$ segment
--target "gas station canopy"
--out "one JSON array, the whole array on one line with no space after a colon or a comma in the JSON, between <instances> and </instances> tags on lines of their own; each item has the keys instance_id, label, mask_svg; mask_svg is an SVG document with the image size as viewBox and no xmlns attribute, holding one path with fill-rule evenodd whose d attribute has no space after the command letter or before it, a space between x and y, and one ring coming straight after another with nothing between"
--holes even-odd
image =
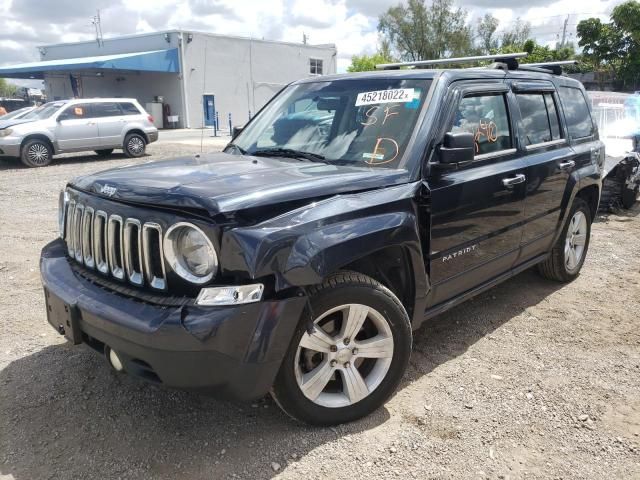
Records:
<instances>
[{"instance_id":1,"label":"gas station canopy","mask_svg":"<svg viewBox=\"0 0 640 480\"><path fill-rule=\"evenodd\" d=\"M180 72L178 49L172 49L130 53L65 59L44 61L0 67L0 78L12 78L43 79L46 72L76 72L80 70L110 70L176 73Z\"/></svg>"}]
</instances>

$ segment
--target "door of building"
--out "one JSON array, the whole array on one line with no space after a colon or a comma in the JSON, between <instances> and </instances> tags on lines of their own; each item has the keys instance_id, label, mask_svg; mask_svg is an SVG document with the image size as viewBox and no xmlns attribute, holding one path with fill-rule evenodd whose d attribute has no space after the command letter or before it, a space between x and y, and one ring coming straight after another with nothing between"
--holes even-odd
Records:
<instances>
[{"instance_id":1,"label":"door of building","mask_svg":"<svg viewBox=\"0 0 640 480\"><path fill-rule=\"evenodd\" d=\"M214 95L203 95L204 120L204 125L209 127L213 127L215 122L215 102Z\"/></svg>"}]
</instances>

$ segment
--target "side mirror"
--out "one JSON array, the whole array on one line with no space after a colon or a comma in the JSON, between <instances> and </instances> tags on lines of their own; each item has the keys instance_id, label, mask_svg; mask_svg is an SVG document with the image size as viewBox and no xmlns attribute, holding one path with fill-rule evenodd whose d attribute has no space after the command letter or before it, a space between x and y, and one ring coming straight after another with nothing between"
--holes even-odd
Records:
<instances>
[{"instance_id":1,"label":"side mirror","mask_svg":"<svg viewBox=\"0 0 640 480\"><path fill-rule=\"evenodd\" d=\"M242 131L244 127L240 126L234 126L232 129L232 140L236 138Z\"/></svg>"},{"instance_id":2,"label":"side mirror","mask_svg":"<svg viewBox=\"0 0 640 480\"><path fill-rule=\"evenodd\" d=\"M445 134L443 145L440 147L440 163L448 165L469 163L474 160L475 152L475 138L472 133L462 132L457 133L449 132Z\"/></svg>"}]
</instances>

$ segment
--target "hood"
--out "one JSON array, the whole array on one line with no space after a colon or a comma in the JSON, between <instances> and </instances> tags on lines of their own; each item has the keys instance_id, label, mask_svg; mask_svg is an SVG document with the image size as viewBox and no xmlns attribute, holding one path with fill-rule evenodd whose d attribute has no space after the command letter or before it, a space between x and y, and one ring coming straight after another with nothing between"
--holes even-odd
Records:
<instances>
[{"instance_id":1,"label":"hood","mask_svg":"<svg viewBox=\"0 0 640 480\"><path fill-rule=\"evenodd\" d=\"M394 185L409 182L408 171L373 167L342 166L285 159L245 156L218 153L194 156L122 167L78 178L71 182L71 186L109 198L133 203L180 208L197 208L207 210L211 215L291 201L315 198Z\"/></svg>"},{"instance_id":2,"label":"hood","mask_svg":"<svg viewBox=\"0 0 640 480\"><path fill-rule=\"evenodd\" d=\"M21 119L23 118L14 119L2 120L2 117L0 117L0 129L4 129L12 126L25 123L29 123L34 121L37 119Z\"/></svg>"}]
</instances>

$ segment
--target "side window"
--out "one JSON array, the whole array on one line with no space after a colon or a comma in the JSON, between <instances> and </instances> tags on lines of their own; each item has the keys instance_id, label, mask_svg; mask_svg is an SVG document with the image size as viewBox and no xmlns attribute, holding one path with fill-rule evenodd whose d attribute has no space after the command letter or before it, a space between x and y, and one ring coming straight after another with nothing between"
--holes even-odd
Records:
<instances>
[{"instance_id":1,"label":"side window","mask_svg":"<svg viewBox=\"0 0 640 480\"><path fill-rule=\"evenodd\" d=\"M90 104L76 104L68 107L60 114L59 120L84 119L93 117Z\"/></svg>"},{"instance_id":2,"label":"side window","mask_svg":"<svg viewBox=\"0 0 640 480\"><path fill-rule=\"evenodd\" d=\"M590 112L585 97L580 89L571 87L559 87L559 93L564 109L568 130L572 138L584 138L592 135L594 130Z\"/></svg>"},{"instance_id":3,"label":"side window","mask_svg":"<svg viewBox=\"0 0 640 480\"><path fill-rule=\"evenodd\" d=\"M561 138L557 113L553 97L550 93L528 93L526 94L517 94L516 97L520 109L526 145L534 145L547 142Z\"/></svg>"},{"instance_id":4,"label":"side window","mask_svg":"<svg viewBox=\"0 0 640 480\"><path fill-rule=\"evenodd\" d=\"M97 103L93 105L94 115L96 117L106 117L121 116L122 113L117 103L106 102L104 103Z\"/></svg>"},{"instance_id":5,"label":"side window","mask_svg":"<svg viewBox=\"0 0 640 480\"><path fill-rule=\"evenodd\" d=\"M122 114L127 115L137 115L141 114L140 112L134 104L129 102L123 102L118 104L122 111Z\"/></svg>"},{"instance_id":6,"label":"side window","mask_svg":"<svg viewBox=\"0 0 640 480\"><path fill-rule=\"evenodd\" d=\"M465 97L461 101L456 112L452 132L468 132L473 134L475 139L476 155L498 152L512 148L512 143L508 113L504 94L485 94Z\"/></svg>"}]
</instances>

